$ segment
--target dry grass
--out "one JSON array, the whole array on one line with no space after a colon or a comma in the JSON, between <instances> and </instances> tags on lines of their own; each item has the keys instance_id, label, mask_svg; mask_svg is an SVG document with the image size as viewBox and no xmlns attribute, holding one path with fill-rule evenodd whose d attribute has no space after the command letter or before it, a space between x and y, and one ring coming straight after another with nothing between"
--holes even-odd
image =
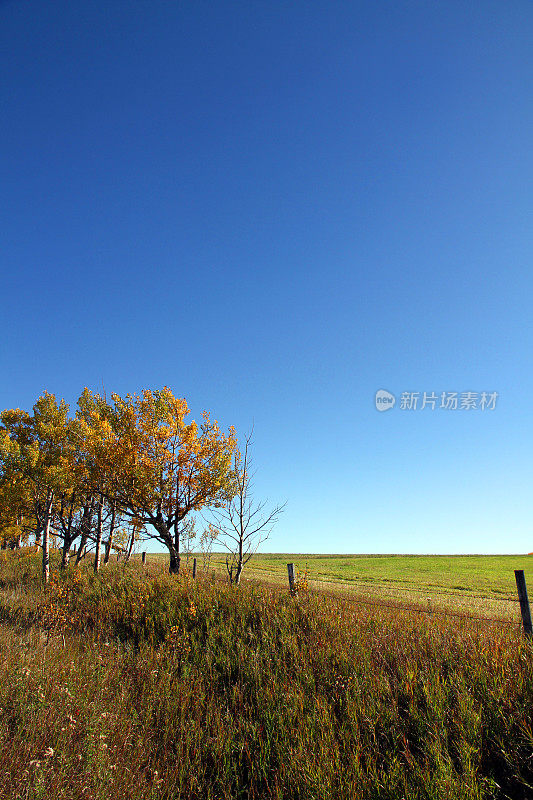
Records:
<instances>
[{"instance_id":1,"label":"dry grass","mask_svg":"<svg viewBox=\"0 0 533 800\"><path fill-rule=\"evenodd\" d=\"M42 592L34 559L13 557L0 566L0 670L0 799L52 798L106 800L110 797L233 800L240 798L392 800L496 798L529 798L533 796L533 656L531 646L510 626L489 625L377 607L365 609L339 597L314 594L292 598L285 589L245 586L236 590L216 580L193 581L143 573L137 566L107 568L97 579L85 570L57 578L49 590Z\"/></svg>"}]
</instances>

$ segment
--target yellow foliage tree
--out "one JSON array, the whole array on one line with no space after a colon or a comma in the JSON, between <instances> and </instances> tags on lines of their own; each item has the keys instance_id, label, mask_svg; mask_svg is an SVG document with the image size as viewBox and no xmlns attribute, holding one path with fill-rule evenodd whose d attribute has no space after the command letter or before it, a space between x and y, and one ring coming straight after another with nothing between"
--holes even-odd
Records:
<instances>
[{"instance_id":1,"label":"yellow foliage tree","mask_svg":"<svg viewBox=\"0 0 533 800\"><path fill-rule=\"evenodd\" d=\"M31 498L37 525L36 538L42 533L43 577L45 584L49 579L49 546L54 500L68 490L75 478L73 463L74 448L69 433L68 406L63 400L58 402L53 394L45 392L33 406L33 416L19 409L5 410L1 415L2 427L0 431L0 450L2 479L16 481L25 488Z\"/></svg>"},{"instance_id":2,"label":"yellow foliage tree","mask_svg":"<svg viewBox=\"0 0 533 800\"><path fill-rule=\"evenodd\" d=\"M94 487L121 511L148 527L148 536L160 542L167 548L170 558L169 573L178 573L180 564L180 522L191 512L226 502L234 489L235 482L232 475L232 459L237 449L235 430L231 428L224 434L206 411L200 424L186 419L190 412L185 399L175 397L169 387L156 391L144 390L141 395L111 396L111 401L86 389L80 398L77 416L77 430L86 456L88 473L92 476Z\"/></svg>"}]
</instances>

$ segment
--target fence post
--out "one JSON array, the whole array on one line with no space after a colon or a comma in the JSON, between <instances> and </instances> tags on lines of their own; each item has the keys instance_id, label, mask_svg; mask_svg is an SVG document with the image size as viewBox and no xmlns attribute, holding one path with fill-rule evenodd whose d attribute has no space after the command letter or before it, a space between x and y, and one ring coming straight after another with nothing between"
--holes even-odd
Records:
<instances>
[{"instance_id":1,"label":"fence post","mask_svg":"<svg viewBox=\"0 0 533 800\"><path fill-rule=\"evenodd\" d=\"M194 579L196 578L197 564L197 559L195 558L193 559L192 578Z\"/></svg>"},{"instance_id":2,"label":"fence post","mask_svg":"<svg viewBox=\"0 0 533 800\"><path fill-rule=\"evenodd\" d=\"M523 570L514 570L520 604L523 627L525 636L529 638L533 636L533 629L529 603L525 579L524 572Z\"/></svg>"},{"instance_id":3,"label":"fence post","mask_svg":"<svg viewBox=\"0 0 533 800\"><path fill-rule=\"evenodd\" d=\"M142 554L142 564L145 565L146 563L146 555L147 555L146 551L143 551Z\"/></svg>"},{"instance_id":4,"label":"fence post","mask_svg":"<svg viewBox=\"0 0 533 800\"><path fill-rule=\"evenodd\" d=\"M295 567L294 563L288 563L287 566L288 573L289 587L291 594L295 593L296 589L295 572Z\"/></svg>"}]
</instances>

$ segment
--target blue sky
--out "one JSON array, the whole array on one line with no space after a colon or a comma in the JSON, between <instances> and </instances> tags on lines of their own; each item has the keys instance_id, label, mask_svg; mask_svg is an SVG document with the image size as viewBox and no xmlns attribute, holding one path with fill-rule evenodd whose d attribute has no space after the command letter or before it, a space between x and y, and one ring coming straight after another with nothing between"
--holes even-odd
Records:
<instances>
[{"instance_id":1,"label":"blue sky","mask_svg":"<svg viewBox=\"0 0 533 800\"><path fill-rule=\"evenodd\" d=\"M169 385L199 415L204 408L242 434L255 424L256 496L289 503L265 550L292 552L533 552L532 455L533 46L531 2L208 2L61 0L51 3L9 0L0 4L0 106L2 329L0 407L29 407L46 388L74 405L84 386L124 393ZM402 392L498 391L494 410L400 409ZM399 401L386 413L377 413L373 397L379 388L395 393Z\"/></svg>"}]
</instances>

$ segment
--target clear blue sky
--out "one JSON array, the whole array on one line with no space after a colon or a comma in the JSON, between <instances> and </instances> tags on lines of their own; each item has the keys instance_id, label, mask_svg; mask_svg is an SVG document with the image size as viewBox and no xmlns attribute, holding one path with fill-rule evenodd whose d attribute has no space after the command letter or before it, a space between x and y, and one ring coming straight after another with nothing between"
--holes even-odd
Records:
<instances>
[{"instance_id":1,"label":"clear blue sky","mask_svg":"<svg viewBox=\"0 0 533 800\"><path fill-rule=\"evenodd\" d=\"M265 550L293 552L532 552L533 270L533 6L529 0L458 2L261 2L13 0L0 3L1 328L0 407L30 407L45 388L74 404L84 386L123 393L168 385L187 400L197 417L204 408L243 434L255 422L256 495L289 505ZM500 393L494 410L401 410L401 391L495 391ZM373 397L379 388L395 393L399 401L386 413L377 413Z\"/></svg>"}]
</instances>

